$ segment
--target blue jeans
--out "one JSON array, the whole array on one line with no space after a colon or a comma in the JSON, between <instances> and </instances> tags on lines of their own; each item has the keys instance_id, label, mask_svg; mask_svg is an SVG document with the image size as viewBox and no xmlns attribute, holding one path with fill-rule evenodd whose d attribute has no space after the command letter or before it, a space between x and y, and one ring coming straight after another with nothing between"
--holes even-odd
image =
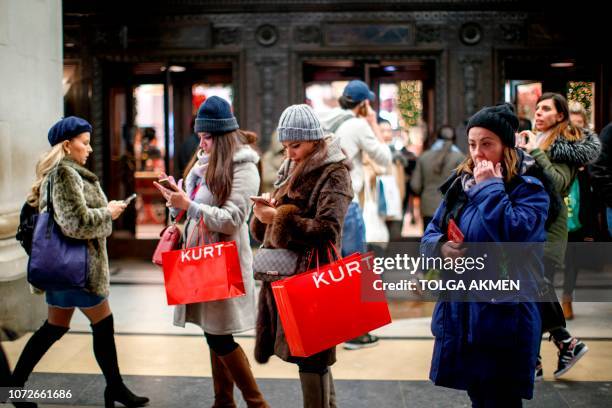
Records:
<instances>
[{"instance_id":1,"label":"blue jeans","mask_svg":"<svg viewBox=\"0 0 612 408\"><path fill-rule=\"evenodd\" d=\"M342 234L342 244L341 253L343 257L347 256L356 252L365 253L366 251L365 226L361 209L358 203L352 201L349 206L345 217Z\"/></svg>"},{"instance_id":2,"label":"blue jeans","mask_svg":"<svg viewBox=\"0 0 612 408\"><path fill-rule=\"evenodd\" d=\"M608 230L610 237L612 237L612 207L607 207L607 211L606 212L607 216L607 220Z\"/></svg>"}]
</instances>

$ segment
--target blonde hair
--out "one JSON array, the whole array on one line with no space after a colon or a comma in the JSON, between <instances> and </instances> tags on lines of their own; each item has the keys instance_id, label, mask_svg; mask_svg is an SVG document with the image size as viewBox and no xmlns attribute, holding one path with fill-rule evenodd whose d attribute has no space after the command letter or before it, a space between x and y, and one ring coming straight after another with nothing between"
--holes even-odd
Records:
<instances>
[{"instance_id":1,"label":"blonde hair","mask_svg":"<svg viewBox=\"0 0 612 408\"><path fill-rule=\"evenodd\" d=\"M519 161L517 153L515 149L507 146L503 146L502 170L503 179L506 184L508 182L518 174L518 170L517 166ZM473 175L474 162L469 155L456 169L457 174L464 172Z\"/></svg>"},{"instance_id":2,"label":"blonde hair","mask_svg":"<svg viewBox=\"0 0 612 408\"><path fill-rule=\"evenodd\" d=\"M569 104L569 111L570 115L574 114L579 115L583 118L583 120L585 127L588 127L589 121L587 112L583 105L579 102L575 101L571 101Z\"/></svg>"},{"instance_id":3,"label":"blonde hair","mask_svg":"<svg viewBox=\"0 0 612 408\"><path fill-rule=\"evenodd\" d=\"M27 197L27 202L32 206L38 208L39 206L41 185L46 175L64 158L66 154L62 143L58 143L42 156L37 163L36 168L36 180L32 186L30 192Z\"/></svg>"}]
</instances>

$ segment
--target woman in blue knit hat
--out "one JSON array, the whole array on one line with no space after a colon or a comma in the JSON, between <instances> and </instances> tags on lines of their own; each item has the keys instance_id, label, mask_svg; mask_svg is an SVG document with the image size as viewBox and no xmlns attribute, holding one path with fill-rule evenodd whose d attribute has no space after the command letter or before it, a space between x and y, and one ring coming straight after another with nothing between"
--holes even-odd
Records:
<instances>
[{"instance_id":1,"label":"woman in blue knit hat","mask_svg":"<svg viewBox=\"0 0 612 408\"><path fill-rule=\"evenodd\" d=\"M35 366L51 346L67 332L75 308L79 308L91 322L94 354L107 383L104 395L105 407L113 407L116 400L129 407L138 407L146 405L150 399L134 395L124 384L119 370L114 335L114 321L108 300L109 288L109 272L106 239L112 232L112 222L122 214L127 205L122 201L108 201L95 174L84 167L92 149L90 143L92 127L86 120L76 117L67 117L54 124L48 132L48 139L52 149L39 160L36 167L36 180L27 199L28 204L42 211L46 211L48 182L52 182L52 203L55 221L66 237L87 241L88 259L88 275L85 289L57 290L47 290L48 317L44 323L30 338L20 356L12 375L13 386L23 387ZM14 402L16 406L31 407L37 405L29 402ZM32 288L36 293L43 293L38 288Z\"/></svg>"},{"instance_id":2,"label":"woman in blue knit hat","mask_svg":"<svg viewBox=\"0 0 612 408\"><path fill-rule=\"evenodd\" d=\"M176 306L174 324L184 327L186 323L193 323L202 328L210 350L214 391L214 407L236 407L233 397L234 384L239 388L248 407L269 407L260 391L254 378L246 355L232 335L255 327L255 288L252 270L252 257L247 222L251 207L250 197L258 193L260 181L257 165L260 157L249 145L255 142L256 137L252 132L242 132L228 102L218 96L211 96L200 106L195 121L194 130L200 139L199 149L185 179L185 192L181 180L177 186L171 178L172 190L155 183L163 195L174 216L184 209L187 215L184 234L185 248L203 245L197 241L198 234L191 234L194 228L199 228L200 220L211 235L211 242L235 241L238 249L242 274L246 295L229 299ZM195 239L186 243L190 235Z\"/></svg>"}]
</instances>

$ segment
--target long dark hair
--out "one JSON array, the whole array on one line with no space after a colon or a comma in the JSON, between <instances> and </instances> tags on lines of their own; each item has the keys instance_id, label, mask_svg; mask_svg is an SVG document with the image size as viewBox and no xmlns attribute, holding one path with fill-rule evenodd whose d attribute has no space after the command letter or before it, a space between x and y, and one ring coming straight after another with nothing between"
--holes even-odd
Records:
<instances>
[{"instance_id":1,"label":"long dark hair","mask_svg":"<svg viewBox=\"0 0 612 408\"><path fill-rule=\"evenodd\" d=\"M569 141L577 141L582 137L582 133L580 129L571 126L569 119L569 109L567 101L563 96L557 93L548 92L541 95L536 104L536 106L542 101L552 99L558 113L563 114L563 119L551 128L553 129L543 142L541 146L543 150L547 150L560 135Z\"/></svg>"},{"instance_id":2,"label":"long dark hair","mask_svg":"<svg viewBox=\"0 0 612 408\"><path fill-rule=\"evenodd\" d=\"M295 198L296 189L294 188L299 185L301 176L307 173L312 169L313 165L323 162L328 152L327 142L324 139L319 140L313 141L314 145L313 149L308 156L303 159L300 163L298 163L289 176L289 179L275 192L275 198L279 199L281 196L286 195L291 198Z\"/></svg>"},{"instance_id":3,"label":"long dark hair","mask_svg":"<svg viewBox=\"0 0 612 408\"><path fill-rule=\"evenodd\" d=\"M257 142L257 136L254 132L244 131L239 129L228 133L216 134L212 134L213 141L209 157L208 167L205 176L205 180L207 187L213 195L217 205L221 206L225 203L231 194L233 178L234 163L232 159L236 151L243 145L249 145ZM187 176L197 160L198 153L200 149L198 149L187 166L183 175L185 181Z\"/></svg>"}]
</instances>

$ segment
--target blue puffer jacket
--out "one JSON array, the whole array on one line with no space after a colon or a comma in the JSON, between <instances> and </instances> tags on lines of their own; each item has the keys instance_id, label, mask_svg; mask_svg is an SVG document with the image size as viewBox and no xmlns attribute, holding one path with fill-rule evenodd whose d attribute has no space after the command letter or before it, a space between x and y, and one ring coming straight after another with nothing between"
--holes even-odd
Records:
<instances>
[{"instance_id":1,"label":"blue puffer jacket","mask_svg":"<svg viewBox=\"0 0 612 408\"><path fill-rule=\"evenodd\" d=\"M435 342L430 375L430 379L437 385L464 390L485 390L492 392L499 388L501 394L531 399L533 395L534 371L541 338L541 323L537 304L512 302L499 303L439 301L435 307L431 324ZM464 203L456 221L465 237L465 242L545 242L545 226L549 205L549 196L540 180L534 177L523 175L517 178L510 189L501 179L493 178L475 185L464 193L459 176L455 176L455 191L459 189ZM437 210L422 239L422 249L426 256L440 256L432 252L432 247L447 240L445 215L449 213L446 209L454 206L452 194L445 194L445 198ZM537 264L538 273L543 273L539 258ZM513 262L514 267L521 268L521 262Z\"/></svg>"}]
</instances>

